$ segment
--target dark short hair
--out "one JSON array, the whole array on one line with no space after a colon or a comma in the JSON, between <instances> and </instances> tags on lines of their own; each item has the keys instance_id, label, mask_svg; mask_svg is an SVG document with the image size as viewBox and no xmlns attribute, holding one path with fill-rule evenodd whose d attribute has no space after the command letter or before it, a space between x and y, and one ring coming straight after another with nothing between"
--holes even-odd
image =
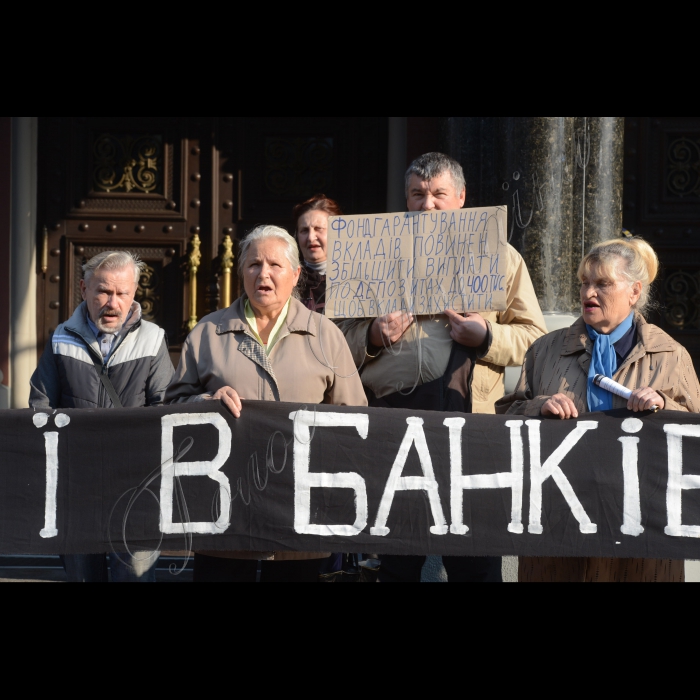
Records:
<instances>
[{"instance_id":1,"label":"dark short hair","mask_svg":"<svg viewBox=\"0 0 700 700\"><path fill-rule=\"evenodd\" d=\"M317 194L306 201L294 207L293 214L293 219L295 228L295 232L298 232L298 223L302 216L312 211L323 211L330 216L342 216L343 212L339 204L334 200L329 198L323 194Z\"/></svg>"},{"instance_id":2,"label":"dark short hair","mask_svg":"<svg viewBox=\"0 0 700 700\"><path fill-rule=\"evenodd\" d=\"M454 159L442 153L433 152L424 155L416 159L409 168L406 174L406 198L409 199L409 187L411 178L414 174L423 181L430 181L448 172L450 173L456 190L459 193L466 189L466 180L462 166Z\"/></svg>"}]
</instances>

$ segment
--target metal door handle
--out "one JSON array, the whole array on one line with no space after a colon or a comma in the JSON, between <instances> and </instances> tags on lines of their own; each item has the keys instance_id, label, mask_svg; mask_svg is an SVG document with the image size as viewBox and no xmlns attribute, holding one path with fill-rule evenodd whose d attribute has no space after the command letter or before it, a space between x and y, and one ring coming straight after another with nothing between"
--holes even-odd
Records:
<instances>
[{"instance_id":1,"label":"metal door handle","mask_svg":"<svg viewBox=\"0 0 700 700\"><path fill-rule=\"evenodd\" d=\"M243 174L242 170L239 170L238 175L238 220L239 222L243 220Z\"/></svg>"},{"instance_id":2,"label":"metal door handle","mask_svg":"<svg viewBox=\"0 0 700 700\"><path fill-rule=\"evenodd\" d=\"M48 228L44 226L43 233L43 237L42 264L42 272L45 276L48 272L49 264L48 260L49 254L49 235Z\"/></svg>"}]
</instances>

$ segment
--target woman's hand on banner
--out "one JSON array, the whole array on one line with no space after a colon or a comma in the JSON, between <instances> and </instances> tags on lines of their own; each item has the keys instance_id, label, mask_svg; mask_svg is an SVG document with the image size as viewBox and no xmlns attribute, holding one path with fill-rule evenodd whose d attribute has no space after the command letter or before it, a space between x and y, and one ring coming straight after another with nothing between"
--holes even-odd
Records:
<instances>
[{"instance_id":1,"label":"woman's hand on banner","mask_svg":"<svg viewBox=\"0 0 700 700\"><path fill-rule=\"evenodd\" d=\"M396 312L376 319L372 326L370 334L370 342L376 347L380 348L390 346L398 342L415 321L415 317L411 314L404 312Z\"/></svg>"},{"instance_id":2,"label":"woman's hand on banner","mask_svg":"<svg viewBox=\"0 0 700 700\"><path fill-rule=\"evenodd\" d=\"M628 403L628 409L635 412L640 412L649 411L656 407L660 410L665 409L665 401L663 397L654 390L650 388L643 388L634 391Z\"/></svg>"},{"instance_id":3,"label":"woman's hand on banner","mask_svg":"<svg viewBox=\"0 0 700 700\"><path fill-rule=\"evenodd\" d=\"M575 404L570 398L563 394L557 394L548 400L541 409L542 416L553 416L558 417L562 420L578 419L579 414Z\"/></svg>"},{"instance_id":4,"label":"woman's hand on banner","mask_svg":"<svg viewBox=\"0 0 700 700\"><path fill-rule=\"evenodd\" d=\"M488 322L478 313L474 313L463 315L457 313L449 309L445 311L452 327L451 337L456 342L466 347L473 348L480 348L486 341L489 334Z\"/></svg>"},{"instance_id":5,"label":"woman's hand on banner","mask_svg":"<svg viewBox=\"0 0 700 700\"><path fill-rule=\"evenodd\" d=\"M242 400L234 389L228 387L224 387L217 392L212 398L211 400L222 401L235 418L240 418L242 409Z\"/></svg>"}]
</instances>

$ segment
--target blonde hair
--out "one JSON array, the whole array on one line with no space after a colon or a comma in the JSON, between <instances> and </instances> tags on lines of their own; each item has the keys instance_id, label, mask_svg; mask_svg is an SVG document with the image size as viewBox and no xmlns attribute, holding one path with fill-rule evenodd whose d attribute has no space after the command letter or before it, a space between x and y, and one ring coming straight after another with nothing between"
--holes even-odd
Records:
<instances>
[{"instance_id":1,"label":"blonde hair","mask_svg":"<svg viewBox=\"0 0 700 700\"><path fill-rule=\"evenodd\" d=\"M630 286L639 281L642 285L642 290L640 298L633 309L643 315L651 304L650 287L658 276L660 265L658 257L651 245L641 238L635 237L626 239L617 239L596 244L581 263L578 274L580 282L594 270L612 280L622 280L628 282Z\"/></svg>"}]
</instances>

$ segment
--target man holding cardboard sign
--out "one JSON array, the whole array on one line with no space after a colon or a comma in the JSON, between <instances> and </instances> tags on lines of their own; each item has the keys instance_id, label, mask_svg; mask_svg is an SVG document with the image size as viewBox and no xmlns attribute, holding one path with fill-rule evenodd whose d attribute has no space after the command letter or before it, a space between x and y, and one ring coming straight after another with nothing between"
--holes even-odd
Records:
<instances>
[{"instance_id":1,"label":"man holding cardboard sign","mask_svg":"<svg viewBox=\"0 0 700 700\"><path fill-rule=\"evenodd\" d=\"M494 414L496 401L503 397L505 367L521 365L530 346L547 332L545 322L524 260L507 241L507 218L505 208L462 210L466 200L466 186L462 166L444 154L432 153L417 159L407 171L406 188L409 214L380 217L355 217L331 223L329 250L330 264L327 315L336 318L350 346L372 405L380 407ZM500 560L446 559L445 564L450 581L501 581ZM382 581L419 581L424 559L388 557L383 560Z\"/></svg>"}]
</instances>

